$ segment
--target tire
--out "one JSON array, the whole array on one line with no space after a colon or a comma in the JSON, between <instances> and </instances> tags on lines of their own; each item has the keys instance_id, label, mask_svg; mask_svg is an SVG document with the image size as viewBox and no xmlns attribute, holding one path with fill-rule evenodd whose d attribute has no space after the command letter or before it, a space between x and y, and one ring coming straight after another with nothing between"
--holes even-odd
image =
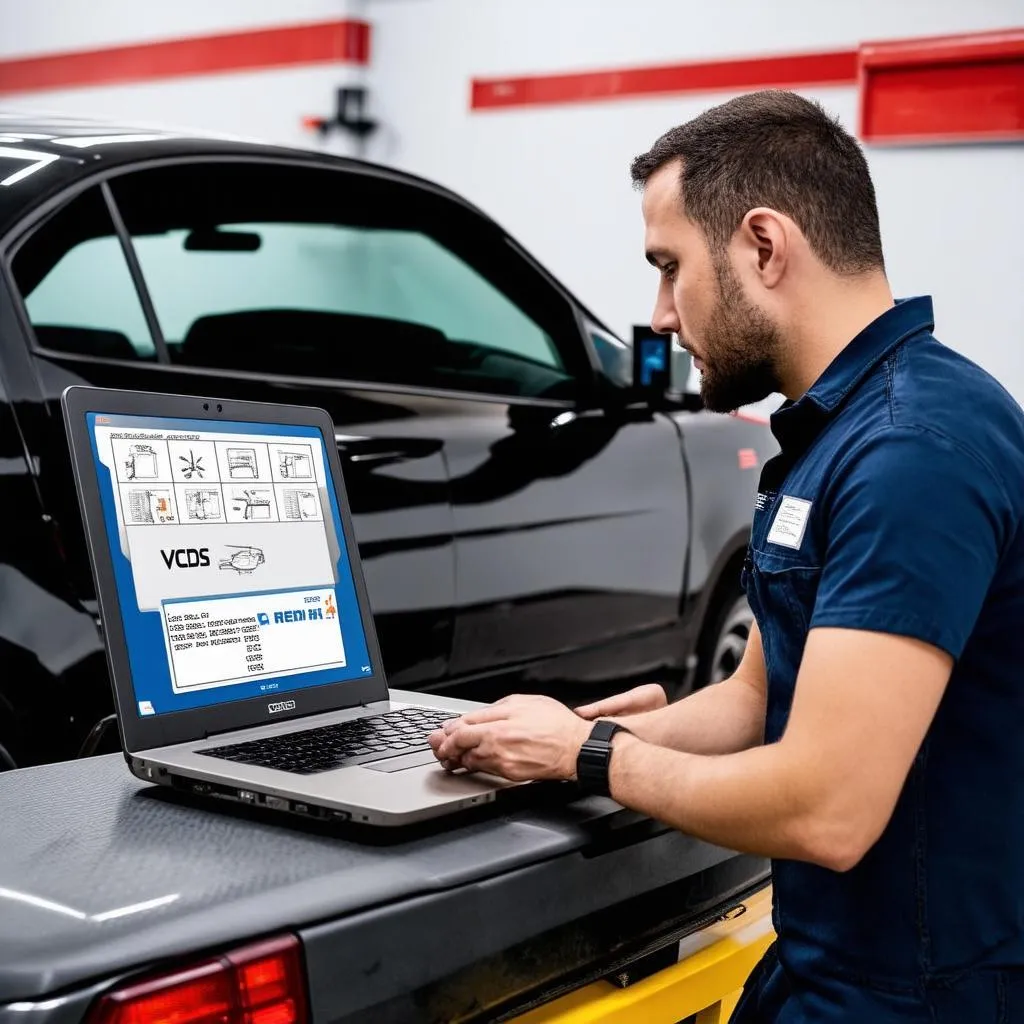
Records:
<instances>
[{"instance_id":1,"label":"tire","mask_svg":"<svg viewBox=\"0 0 1024 1024\"><path fill-rule=\"evenodd\" d=\"M753 614L745 596L740 588L731 588L719 603L717 613L712 619L712 626L707 632L701 646L701 652L694 689L722 681L735 671L742 658L753 621Z\"/></svg>"}]
</instances>

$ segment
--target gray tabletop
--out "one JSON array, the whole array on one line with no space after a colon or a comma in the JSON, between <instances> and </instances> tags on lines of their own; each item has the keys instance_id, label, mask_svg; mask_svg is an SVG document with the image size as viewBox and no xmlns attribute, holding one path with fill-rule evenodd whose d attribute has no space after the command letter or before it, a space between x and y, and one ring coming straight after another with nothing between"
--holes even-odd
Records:
<instances>
[{"instance_id":1,"label":"gray tabletop","mask_svg":"<svg viewBox=\"0 0 1024 1024\"><path fill-rule=\"evenodd\" d=\"M637 846L652 844L648 879L624 879L593 894L594 907L732 856L628 814L608 799L591 798L570 804L549 801L466 821L386 844L365 835L295 826L288 820L197 804L134 779L119 755L0 773L0 1003L32 999L205 946L215 948L285 928L308 929L344 918L375 918L365 912L412 905L426 895L476 889L487 879L531 877L528 867L549 864L605 841L618 820L649 826ZM563 910L536 906L536 928L548 926Z\"/></svg>"}]
</instances>

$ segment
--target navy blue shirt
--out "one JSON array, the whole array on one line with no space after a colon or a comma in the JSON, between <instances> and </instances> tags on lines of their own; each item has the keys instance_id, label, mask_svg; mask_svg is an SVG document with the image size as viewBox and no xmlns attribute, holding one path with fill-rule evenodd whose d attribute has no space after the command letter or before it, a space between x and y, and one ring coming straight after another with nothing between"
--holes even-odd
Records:
<instances>
[{"instance_id":1,"label":"navy blue shirt","mask_svg":"<svg viewBox=\"0 0 1024 1024\"><path fill-rule=\"evenodd\" d=\"M1024 966L1024 411L989 374L935 340L931 299L920 297L899 302L852 340L805 395L774 413L771 426L782 450L763 469L744 581L762 637L768 681L766 743L784 735L808 630L818 627L861 629L916 638L951 654L956 662L946 691L884 834L855 868L843 874L798 861L773 863L777 948L761 970L762 1007L752 1021L1024 1021Z\"/></svg>"}]
</instances>

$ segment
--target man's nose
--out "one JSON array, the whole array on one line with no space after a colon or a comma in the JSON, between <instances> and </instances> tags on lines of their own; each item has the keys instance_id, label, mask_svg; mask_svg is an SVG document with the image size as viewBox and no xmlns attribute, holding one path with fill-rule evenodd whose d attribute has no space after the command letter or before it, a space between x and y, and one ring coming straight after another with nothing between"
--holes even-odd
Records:
<instances>
[{"instance_id":1,"label":"man's nose","mask_svg":"<svg viewBox=\"0 0 1024 1024\"><path fill-rule=\"evenodd\" d=\"M659 292L657 301L651 319L651 329L660 334L680 333L680 325L672 295L671 290L662 288Z\"/></svg>"}]
</instances>

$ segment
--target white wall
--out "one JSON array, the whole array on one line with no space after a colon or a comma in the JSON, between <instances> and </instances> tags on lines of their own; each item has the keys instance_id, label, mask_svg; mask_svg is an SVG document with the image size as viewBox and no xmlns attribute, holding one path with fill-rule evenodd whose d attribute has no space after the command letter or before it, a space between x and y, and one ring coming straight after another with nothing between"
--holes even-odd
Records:
<instances>
[{"instance_id":1,"label":"white wall","mask_svg":"<svg viewBox=\"0 0 1024 1024\"><path fill-rule=\"evenodd\" d=\"M824 5L816 0L729 0L715 4L662 0L377 0L371 6L375 35L372 80L379 112L395 129L396 143L377 153L400 166L427 174L464 193L493 214L614 328L623 331L649 317L656 281L643 260L639 199L628 183L628 162L668 128L727 98L729 94L647 97L576 105L468 112L470 78L501 77L852 47L865 41L1011 27L1021 22L1020 0L842 0ZM1024 234L1024 146L867 149L878 196L889 277L897 294L931 293L935 298L938 337L985 365L1024 402L1024 302L1018 245ZM819 99L851 129L856 127L855 88L800 90Z\"/></svg>"},{"instance_id":2,"label":"white wall","mask_svg":"<svg viewBox=\"0 0 1024 1024\"><path fill-rule=\"evenodd\" d=\"M0 58L85 50L191 36L329 20L357 15L365 8L365 0L251 0L174 0L173 4L128 0L0 0Z\"/></svg>"},{"instance_id":3,"label":"white wall","mask_svg":"<svg viewBox=\"0 0 1024 1024\"><path fill-rule=\"evenodd\" d=\"M364 81L367 69L351 64L327 63L125 84L0 95L1 109L55 111L166 126L218 131L296 146L313 146L349 156L355 151L351 141L334 133L325 144L300 124L303 116L327 116L333 112L337 87ZM243 0L176 0L170 5L133 0L0 0L0 60L110 47L367 16L368 0Z\"/></svg>"},{"instance_id":4,"label":"white wall","mask_svg":"<svg viewBox=\"0 0 1024 1024\"><path fill-rule=\"evenodd\" d=\"M667 128L728 97L722 94L655 97L563 106L470 112L470 78L597 69L857 46L864 41L1012 27L1020 22L1020 0L796 0L721 0L716 4L669 0L289 0L179 0L174 4L141 4L136 0L0 1L0 58L343 17L366 17L374 26L369 74L374 110L387 129L370 142L369 156L435 178L472 198L505 225L611 326L621 331L648 318L656 281L642 259L639 202L628 181L628 162ZM879 200L888 269L896 294L933 293L939 338L985 365L1024 402L1024 299L1016 244L1024 234L1024 206L1018 201L1024 176L1024 145L867 149ZM321 65L0 98L0 107L52 109L227 131L298 145L321 145L299 126L302 115L330 113L335 88L362 75L360 68ZM854 128L856 95L852 87L809 91ZM351 151L346 141L336 137L324 145L334 152Z\"/></svg>"}]
</instances>

